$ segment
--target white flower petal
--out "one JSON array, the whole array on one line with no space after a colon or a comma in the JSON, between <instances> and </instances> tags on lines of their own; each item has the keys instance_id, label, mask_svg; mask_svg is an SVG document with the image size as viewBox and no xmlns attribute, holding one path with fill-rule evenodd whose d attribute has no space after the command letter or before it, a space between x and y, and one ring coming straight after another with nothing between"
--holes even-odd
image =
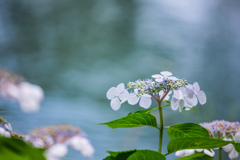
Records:
<instances>
[{"instance_id":1,"label":"white flower petal","mask_svg":"<svg viewBox=\"0 0 240 160\"><path fill-rule=\"evenodd\" d=\"M191 98L195 95L192 89L192 86L186 86L185 89L186 87L186 91L185 91L187 95L187 97Z\"/></svg>"},{"instance_id":2,"label":"white flower petal","mask_svg":"<svg viewBox=\"0 0 240 160\"><path fill-rule=\"evenodd\" d=\"M179 107L178 99L174 97L172 97L171 103L171 107L173 110L177 110Z\"/></svg>"},{"instance_id":3,"label":"white flower petal","mask_svg":"<svg viewBox=\"0 0 240 160\"><path fill-rule=\"evenodd\" d=\"M163 72L159 72L165 77L168 77L172 75L172 73L168 71L161 71Z\"/></svg>"},{"instance_id":4,"label":"white flower petal","mask_svg":"<svg viewBox=\"0 0 240 160\"><path fill-rule=\"evenodd\" d=\"M128 103L131 105L134 105L138 103L139 99L136 95L135 93L130 93L130 95L128 99Z\"/></svg>"},{"instance_id":5,"label":"white flower petal","mask_svg":"<svg viewBox=\"0 0 240 160\"><path fill-rule=\"evenodd\" d=\"M193 92L197 93L201 90L200 89L198 82L194 82L193 85Z\"/></svg>"},{"instance_id":6,"label":"white flower petal","mask_svg":"<svg viewBox=\"0 0 240 160\"><path fill-rule=\"evenodd\" d=\"M118 93L120 93L125 90L125 86L124 83L120 83L116 88Z\"/></svg>"},{"instance_id":7,"label":"white flower petal","mask_svg":"<svg viewBox=\"0 0 240 160\"><path fill-rule=\"evenodd\" d=\"M209 150L205 149L204 148L204 153L209 156L212 157L216 154L215 153L211 148L211 153Z\"/></svg>"},{"instance_id":8,"label":"white flower petal","mask_svg":"<svg viewBox=\"0 0 240 160\"><path fill-rule=\"evenodd\" d=\"M191 98L187 97L186 99L187 103L191 106L196 106L198 102L197 97L195 95Z\"/></svg>"},{"instance_id":9,"label":"white flower petal","mask_svg":"<svg viewBox=\"0 0 240 160\"><path fill-rule=\"evenodd\" d=\"M112 109L116 111L121 107L121 105L120 101L118 97L115 97L115 98L111 100L110 104Z\"/></svg>"},{"instance_id":10,"label":"white flower petal","mask_svg":"<svg viewBox=\"0 0 240 160\"><path fill-rule=\"evenodd\" d=\"M194 149L198 152L202 152L204 150L202 149Z\"/></svg>"},{"instance_id":11,"label":"white flower petal","mask_svg":"<svg viewBox=\"0 0 240 160\"><path fill-rule=\"evenodd\" d=\"M151 95L147 94L143 94L142 97L151 98Z\"/></svg>"},{"instance_id":12,"label":"white flower petal","mask_svg":"<svg viewBox=\"0 0 240 160\"><path fill-rule=\"evenodd\" d=\"M142 96L139 103L140 107L142 107L146 109L150 107L152 102L151 98L143 96Z\"/></svg>"},{"instance_id":13,"label":"white flower petal","mask_svg":"<svg viewBox=\"0 0 240 160\"><path fill-rule=\"evenodd\" d=\"M179 79L173 76L169 76L171 77L166 77L169 79L173 81L175 81Z\"/></svg>"},{"instance_id":14,"label":"white flower petal","mask_svg":"<svg viewBox=\"0 0 240 160\"><path fill-rule=\"evenodd\" d=\"M229 153L229 157L231 160L234 159L238 158L239 154L235 149L235 148Z\"/></svg>"},{"instance_id":15,"label":"white flower petal","mask_svg":"<svg viewBox=\"0 0 240 160\"><path fill-rule=\"evenodd\" d=\"M111 88L107 91L106 96L109 100L113 99L117 94L117 89L114 87Z\"/></svg>"},{"instance_id":16,"label":"white flower petal","mask_svg":"<svg viewBox=\"0 0 240 160\"><path fill-rule=\"evenodd\" d=\"M180 99L180 91L178 90L173 90L173 97L177 98L175 99Z\"/></svg>"},{"instance_id":17,"label":"white flower petal","mask_svg":"<svg viewBox=\"0 0 240 160\"><path fill-rule=\"evenodd\" d=\"M206 96L204 92L203 91L199 91L201 92L198 92L197 96L200 104L202 105L206 103Z\"/></svg>"},{"instance_id":18,"label":"white flower petal","mask_svg":"<svg viewBox=\"0 0 240 160\"><path fill-rule=\"evenodd\" d=\"M119 95L120 100L124 101L125 100L126 101L127 100L129 96L129 92L127 90L123 90L125 91L122 91Z\"/></svg>"},{"instance_id":19,"label":"white flower petal","mask_svg":"<svg viewBox=\"0 0 240 160\"><path fill-rule=\"evenodd\" d=\"M179 150L181 151L177 151L175 154L175 156L181 157L185 156L185 151L183 150Z\"/></svg>"},{"instance_id":20,"label":"white flower petal","mask_svg":"<svg viewBox=\"0 0 240 160\"><path fill-rule=\"evenodd\" d=\"M162 78L162 75L158 74L155 74L150 77L154 78Z\"/></svg>"},{"instance_id":21,"label":"white flower petal","mask_svg":"<svg viewBox=\"0 0 240 160\"><path fill-rule=\"evenodd\" d=\"M185 156L190 155L195 153L195 150L193 149L186 149L185 152Z\"/></svg>"},{"instance_id":22,"label":"white flower petal","mask_svg":"<svg viewBox=\"0 0 240 160\"><path fill-rule=\"evenodd\" d=\"M67 148L66 145L62 144L58 144L60 143L56 144L50 147L47 151L47 158L48 156L53 157L57 157L55 158L60 157L58 158L65 156L67 152Z\"/></svg>"},{"instance_id":23,"label":"white flower petal","mask_svg":"<svg viewBox=\"0 0 240 160\"><path fill-rule=\"evenodd\" d=\"M235 142L240 142L240 133L236 133L238 134L235 134L234 139Z\"/></svg>"},{"instance_id":24,"label":"white flower petal","mask_svg":"<svg viewBox=\"0 0 240 160\"><path fill-rule=\"evenodd\" d=\"M182 112L184 105L184 100L182 99L180 100L179 101L179 111Z\"/></svg>"},{"instance_id":25,"label":"white flower petal","mask_svg":"<svg viewBox=\"0 0 240 160\"><path fill-rule=\"evenodd\" d=\"M158 82L163 82L163 79L161 78L156 78L155 81Z\"/></svg>"},{"instance_id":26,"label":"white flower petal","mask_svg":"<svg viewBox=\"0 0 240 160\"><path fill-rule=\"evenodd\" d=\"M233 143L232 145L231 143L227 145L222 147L222 148L225 152L229 152L234 148Z\"/></svg>"}]
</instances>

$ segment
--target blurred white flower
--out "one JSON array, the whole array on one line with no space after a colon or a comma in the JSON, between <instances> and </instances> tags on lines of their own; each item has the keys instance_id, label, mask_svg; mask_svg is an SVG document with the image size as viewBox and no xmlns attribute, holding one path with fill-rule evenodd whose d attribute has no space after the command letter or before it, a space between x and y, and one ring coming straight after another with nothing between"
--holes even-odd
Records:
<instances>
[{"instance_id":1,"label":"blurred white flower","mask_svg":"<svg viewBox=\"0 0 240 160\"><path fill-rule=\"evenodd\" d=\"M11 137L11 133L5 130L4 128L0 127L0 135L6 137Z\"/></svg>"},{"instance_id":2,"label":"blurred white flower","mask_svg":"<svg viewBox=\"0 0 240 160\"><path fill-rule=\"evenodd\" d=\"M12 129L11 124L6 121L6 120L1 117L0 118L0 135L6 137L11 137L12 135Z\"/></svg>"},{"instance_id":3,"label":"blurred white flower","mask_svg":"<svg viewBox=\"0 0 240 160\"><path fill-rule=\"evenodd\" d=\"M8 98L14 100L18 102L22 110L27 113L34 112L38 111L40 107L40 103L44 96L44 94L42 88L36 85L32 84L28 82L23 81L23 79L19 76L15 74L5 70L1 70L0 68L0 95L4 98Z\"/></svg>"},{"instance_id":4,"label":"blurred white flower","mask_svg":"<svg viewBox=\"0 0 240 160\"><path fill-rule=\"evenodd\" d=\"M94 153L94 149L88 140L89 139L87 139L83 137L77 136L75 136L71 138L68 143L71 147L81 152L84 157L92 157Z\"/></svg>"},{"instance_id":5,"label":"blurred white flower","mask_svg":"<svg viewBox=\"0 0 240 160\"><path fill-rule=\"evenodd\" d=\"M172 77L172 73L168 71L161 71L163 72L159 72L161 73L159 74L152 75L152 78L155 78L155 81L158 82L162 82L166 79L173 80L174 81L178 79L179 78L177 78L173 76Z\"/></svg>"},{"instance_id":6,"label":"blurred white flower","mask_svg":"<svg viewBox=\"0 0 240 160\"><path fill-rule=\"evenodd\" d=\"M64 157L66 154L68 150L67 151L67 146L63 144L57 143L59 144L55 144L52 146L46 151L45 155L47 159L48 160L59 160L59 158Z\"/></svg>"},{"instance_id":7,"label":"blurred white flower","mask_svg":"<svg viewBox=\"0 0 240 160\"><path fill-rule=\"evenodd\" d=\"M22 110L25 112L34 112L39 110L41 99L42 101L44 94L43 96L43 91L39 86L26 82L21 82L19 86L19 95L18 100Z\"/></svg>"},{"instance_id":8,"label":"blurred white flower","mask_svg":"<svg viewBox=\"0 0 240 160\"><path fill-rule=\"evenodd\" d=\"M84 136L81 129L78 127L69 125L65 125L61 124L63 125L57 125L42 127L36 128L33 130L27 135L25 140L30 143L34 145L35 147L46 148L46 150L45 154L47 158L47 160L57 160L61 157L65 156L67 152L67 147L70 146L74 149L78 151L85 157L92 157L94 153L94 149L89 140L86 138ZM56 152L58 149L61 153Z\"/></svg>"},{"instance_id":9,"label":"blurred white flower","mask_svg":"<svg viewBox=\"0 0 240 160\"><path fill-rule=\"evenodd\" d=\"M125 85L122 83L120 83L117 87L113 87L108 90L106 94L106 97L110 100L111 100L110 104L113 110L117 111L121 107L121 103L122 103L128 100L129 94L129 92L125 89Z\"/></svg>"}]
</instances>

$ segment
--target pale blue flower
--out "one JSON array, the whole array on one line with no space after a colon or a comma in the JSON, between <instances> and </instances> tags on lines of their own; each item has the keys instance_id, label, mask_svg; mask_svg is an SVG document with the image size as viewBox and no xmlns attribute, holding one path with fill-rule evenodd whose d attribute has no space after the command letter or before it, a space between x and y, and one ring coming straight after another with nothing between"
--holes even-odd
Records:
<instances>
[{"instance_id":1,"label":"pale blue flower","mask_svg":"<svg viewBox=\"0 0 240 160\"><path fill-rule=\"evenodd\" d=\"M168 79L174 81L175 81L179 79L173 76L172 77L172 73L168 71L163 71L161 72L159 73L161 74L159 74L152 75L152 78L155 78L156 83L157 82L163 82L163 81Z\"/></svg>"},{"instance_id":2,"label":"pale blue flower","mask_svg":"<svg viewBox=\"0 0 240 160\"><path fill-rule=\"evenodd\" d=\"M125 89L125 85L122 83L120 83L117 87L113 87L108 90L106 96L109 100L111 100L110 104L113 110L117 111L121 106L121 103L125 102L127 100L129 96L129 92Z\"/></svg>"},{"instance_id":3,"label":"pale blue flower","mask_svg":"<svg viewBox=\"0 0 240 160\"><path fill-rule=\"evenodd\" d=\"M206 97L205 93L201 90L200 89L199 85L196 81L194 84L193 82L193 85L190 84L186 86L188 89L192 90L194 94L193 97L193 101L196 101L196 97L201 105L202 105L206 103Z\"/></svg>"}]
</instances>

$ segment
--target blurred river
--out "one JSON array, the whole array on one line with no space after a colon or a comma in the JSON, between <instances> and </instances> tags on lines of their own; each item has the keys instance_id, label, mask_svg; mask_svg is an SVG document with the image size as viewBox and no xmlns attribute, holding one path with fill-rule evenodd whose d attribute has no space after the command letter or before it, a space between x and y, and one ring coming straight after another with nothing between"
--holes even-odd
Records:
<instances>
[{"instance_id":1,"label":"blurred river","mask_svg":"<svg viewBox=\"0 0 240 160\"><path fill-rule=\"evenodd\" d=\"M239 80L240 74L240 23L239 19L240 13L240 1L211 1L203 0L197 1L183 0L178 2L173 0L165 1L124 0L118 1L106 0L102 1L84 0L63 1L43 0L39 1L23 0L0 0L0 67L8 69L21 75L31 83L41 86L46 94L39 112L31 114L23 114L16 103L0 99L0 114L12 124L14 131L20 134L26 134L35 127L61 123L65 123L78 126L84 131L97 152L92 159L99 160L107 156L106 150L113 151L135 149L149 149L158 150L158 131L151 128L113 129L97 124L125 116L128 113L140 109L138 105L134 106L123 104L121 109L116 112L111 109L110 104L106 97L106 93L109 88L122 82L126 83L140 79L151 78L152 75L166 70L181 78L186 78L189 83L199 82L201 89L205 91L208 99L206 105L195 107L202 112L191 111L179 113L168 108L164 108L165 125L188 122L201 123L201 122L225 119L229 121L240 121L240 99L238 90L240 86ZM87 159L74 150L70 150L65 160ZM166 145L169 140L165 131L163 153L167 152ZM166 159L175 159L174 154L170 154Z\"/></svg>"}]
</instances>

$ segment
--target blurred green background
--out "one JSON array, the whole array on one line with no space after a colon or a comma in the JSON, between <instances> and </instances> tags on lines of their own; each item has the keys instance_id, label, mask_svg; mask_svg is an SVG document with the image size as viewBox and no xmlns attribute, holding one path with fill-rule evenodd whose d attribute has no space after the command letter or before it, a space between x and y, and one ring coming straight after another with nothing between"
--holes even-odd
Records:
<instances>
[{"instance_id":1,"label":"blurred green background","mask_svg":"<svg viewBox=\"0 0 240 160\"><path fill-rule=\"evenodd\" d=\"M106 97L106 93L109 88L123 82L125 83L139 79L151 78L152 75L166 70L181 78L186 78L192 85L196 80L207 95L207 103L203 106L196 106L202 112L188 111L180 113L169 108L163 109L165 125L187 122L201 123L216 120L240 121L240 98L239 93L240 85L239 81L240 75L240 1L234 0L226 1L222 0L214 1L201 0L197 1L185 0L178 1L170 0L166 1L154 0L149 1L145 0L72 0L68 1L62 0L43 0L39 1L25 0L0 0L0 67L8 69L21 75L29 81L42 87L45 93L45 97L43 101L39 112L31 114L23 114L17 104L12 102L1 99L0 104L0 114L11 123L15 132L21 134L26 134L35 127L53 124L65 123L79 126L85 131L96 151L93 160L100 160L107 156L106 150L115 151L133 149L149 149L158 150L158 131L151 128L111 129L106 126L99 126L98 123L109 121L124 116L129 112L133 112L141 108L137 105L133 106L123 104L121 109L116 112L111 109L110 104ZM77 151L70 150L65 160L85 159ZM166 145L169 140L165 131L164 142L165 146L163 152L167 152ZM175 159L174 154L170 154L166 159Z\"/></svg>"}]
</instances>

